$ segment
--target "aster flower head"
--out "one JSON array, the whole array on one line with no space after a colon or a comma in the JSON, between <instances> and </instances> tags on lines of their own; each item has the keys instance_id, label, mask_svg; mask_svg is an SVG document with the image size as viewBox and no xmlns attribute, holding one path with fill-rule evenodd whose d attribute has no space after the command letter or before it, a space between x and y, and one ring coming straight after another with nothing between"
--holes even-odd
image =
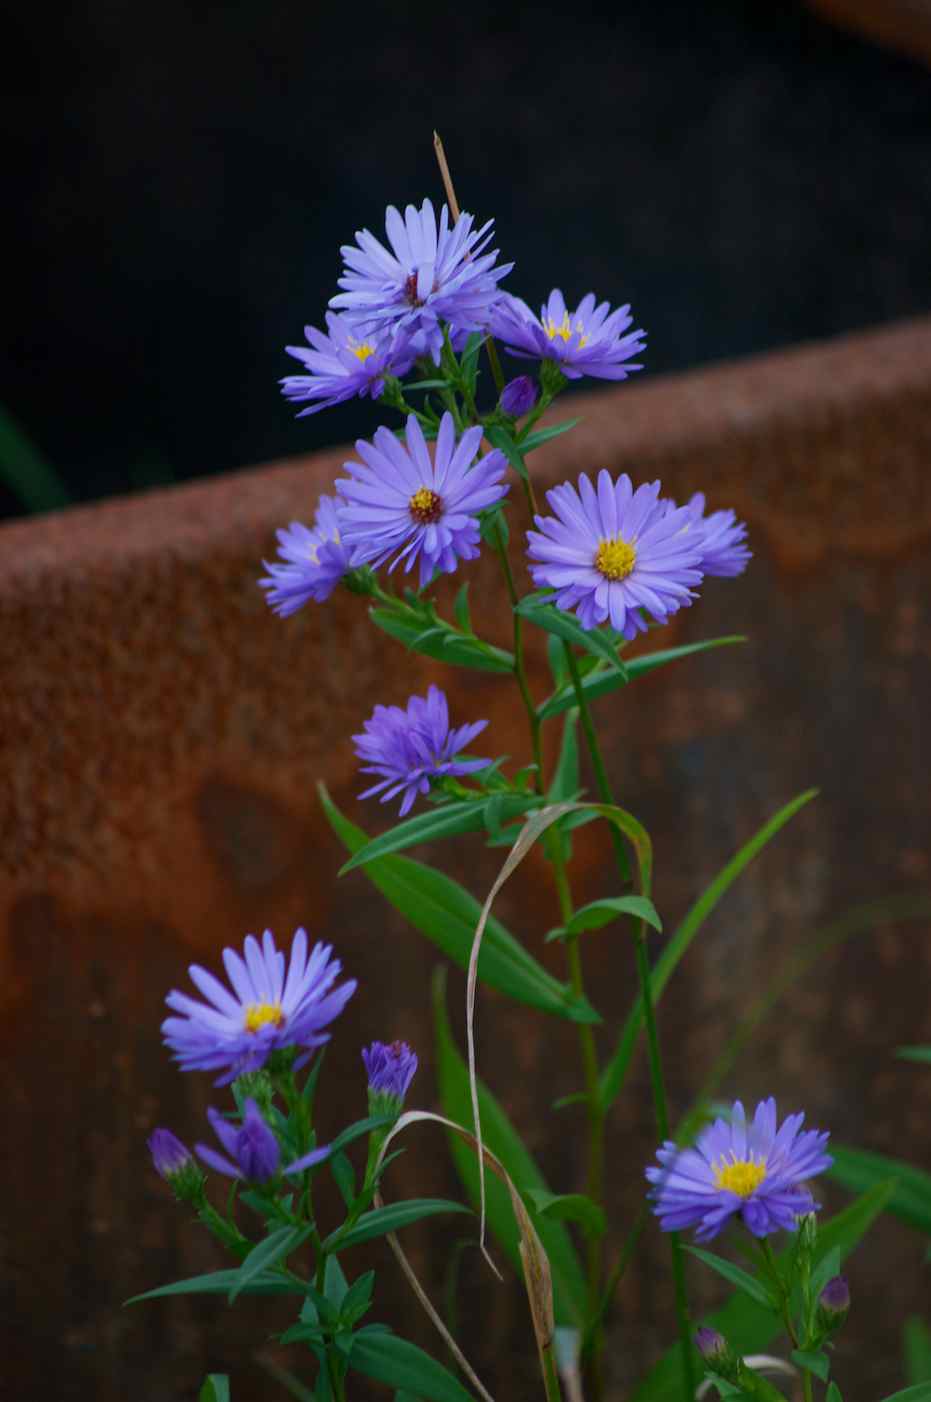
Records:
<instances>
[{"instance_id":1,"label":"aster flower head","mask_svg":"<svg viewBox=\"0 0 931 1402\"><path fill-rule=\"evenodd\" d=\"M310 600L324 603L338 583L353 569L355 553L342 538L341 514L343 503L338 499L321 495L316 512L312 529L295 520L285 529L277 530L280 562L263 562L269 574L257 582L265 590L268 604L280 617L288 617Z\"/></svg>"},{"instance_id":2,"label":"aster flower head","mask_svg":"<svg viewBox=\"0 0 931 1402\"><path fill-rule=\"evenodd\" d=\"M656 1153L660 1164L646 1169L646 1177L653 1185L648 1194L663 1231L677 1231L696 1226L696 1240L707 1241L717 1236L732 1217L739 1216L751 1234L761 1239L779 1230L795 1231L798 1217L818 1208L803 1182L827 1169L833 1161L825 1151L829 1134L811 1130L802 1132L804 1113L793 1114L777 1127L776 1103L772 1097L759 1103L749 1125L741 1102L735 1102L730 1120L719 1119L702 1132L693 1148L681 1149L668 1140Z\"/></svg>"},{"instance_id":3,"label":"aster flower head","mask_svg":"<svg viewBox=\"0 0 931 1402\"><path fill-rule=\"evenodd\" d=\"M352 550L355 563L381 564L393 555L390 570L403 560L407 571L420 559L419 585L422 589L437 571L454 572L460 559L474 559L479 553L480 528L477 513L497 503L509 490L500 480L507 468L503 453L493 450L475 462L483 431L481 427L468 428L457 442L451 413L443 414L432 458L417 419L411 414L406 423L406 447L386 427L378 428L371 444L360 439L355 446L363 462L348 461L343 467L352 475L335 483L344 503L340 513L342 541Z\"/></svg>"},{"instance_id":4,"label":"aster flower head","mask_svg":"<svg viewBox=\"0 0 931 1402\"><path fill-rule=\"evenodd\" d=\"M721 510L705 515L706 501L704 493L698 492L693 495L686 507L691 516L690 530L701 531L701 568L704 575L720 577L733 577L742 573L753 555L744 542L747 532L746 524L737 520L735 512L729 509Z\"/></svg>"},{"instance_id":5,"label":"aster flower head","mask_svg":"<svg viewBox=\"0 0 931 1402\"><path fill-rule=\"evenodd\" d=\"M303 417L355 397L380 398L387 375L402 377L413 364L417 351L403 328L380 330L364 336L358 333L358 328L336 313L328 312L326 316L328 335L311 326L304 327L309 346L286 346L287 353L302 362L309 374L287 376L281 379L282 393L291 402L309 402L309 406L298 413L297 417Z\"/></svg>"},{"instance_id":6,"label":"aster flower head","mask_svg":"<svg viewBox=\"0 0 931 1402\"><path fill-rule=\"evenodd\" d=\"M215 1085L225 1084L243 1073L260 1069L273 1051L285 1048L305 1048L294 1064L297 1069L308 1060L312 1050L330 1039L324 1029L338 1016L357 986L355 979L334 987L343 967L332 955L332 946L316 943L308 958L306 931L299 927L292 941L289 967L284 954L276 948L272 931L265 930L261 944L252 934L246 937L243 957L228 947L222 954L232 993L212 973L194 964L189 969L190 978L208 1001L202 1003L175 989L165 1001L179 1015L164 1019L162 1037L183 1070L223 1070Z\"/></svg>"},{"instance_id":7,"label":"aster flower head","mask_svg":"<svg viewBox=\"0 0 931 1402\"><path fill-rule=\"evenodd\" d=\"M539 531L528 531L530 573L537 586L556 589L555 604L563 610L574 610L583 626L590 629L606 622L629 639L647 628L641 609L661 623L695 597L691 587L701 582L700 548L694 536L684 529L691 519L687 507L669 512L659 499L660 483L644 484L635 489L626 473L613 482L607 470L600 471L595 488L586 474L580 475L578 489L567 482L547 492L547 500L555 515L534 518Z\"/></svg>"},{"instance_id":8,"label":"aster flower head","mask_svg":"<svg viewBox=\"0 0 931 1402\"><path fill-rule=\"evenodd\" d=\"M514 264L495 266L498 250L485 251L492 237L493 220L474 230L472 215L463 213L450 228L449 209L443 204L438 221L432 203L425 199L420 210L408 204L403 215L392 205L386 211L386 230L391 252L367 230L356 232L356 246L343 246L341 251L346 267L338 283L344 290L331 299L330 306L341 309L347 321L367 330L398 328L411 338L418 354L429 355L438 365L443 342L442 320L458 331L482 331L488 326L493 305L499 295L497 285Z\"/></svg>"},{"instance_id":9,"label":"aster flower head","mask_svg":"<svg viewBox=\"0 0 931 1402\"><path fill-rule=\"evenodd\" d=\"M402 792L400 816L406 816L418 795L429 793L432 779L461 775L487 767L489 759L456 759L457 755L488 725L487 719L450 729L447 696L433 684L426 697L411 696L406 707L376 705L371 717L364 722L363 732L352 737L357 755L364 763L360 772L379 776L378 782L360 795L363 799L380 793L383 804Z\"/></svg>"},{"instance_id":10,"label":"aster flower head","mask_svg":"<svg viewBox=\"0 0 931 1402\"><path fill-rule=\"evenodd\" d=\"M586 294L573 312L568 310L561 290L554 289L537 317L524 301L504 293L496 304L490 329L510 353L521 358L537 358L554 361L569 380L585 376L620 381L643 366L630 361L645 348L645 332L639 329L627 332L633 321L628 304L611 312L608 302L597 303L593 293Z\"/></svg>"},{"instance_id":11,"label":"aster flower head","mask_svg":"<svg viewBox=\"0 0 931 1402\"><path fill-rule=\"evenodd\" d=\"M394 1110L399 1112L418 1067L417 1055L406 1042L398 1041L388 1044L375 1041L361 1053L368 1079L368 1093L370 1112L376 1114L383 1110Z\"/></svg>"},{"instance_id":12,"label":"aster flower head","mask_svg":"<svg viewBox=\"0 0 931 1402\"><path fill-rule=\"evenodd\" d=\"M221 1154L208 1145L199 1143L194 1147L199 1158L210 1167L226 1176L263 1185L278 1177L281 1155L278 1140L253 1099L247 1098L243 1108L242 1122L238 1127L212 1108L207 1111L208 1119L225 1152ZM326 1158L330 1151L328 1145L314 1150L291 1163L283 1171L287 1174L300 1172Z\"/></svg>"}]
</instances>

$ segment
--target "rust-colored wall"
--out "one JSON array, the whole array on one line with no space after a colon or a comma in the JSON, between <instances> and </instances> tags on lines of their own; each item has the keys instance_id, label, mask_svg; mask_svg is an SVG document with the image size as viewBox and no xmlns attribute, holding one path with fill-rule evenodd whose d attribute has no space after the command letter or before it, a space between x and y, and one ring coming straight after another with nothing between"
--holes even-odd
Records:
<instances>
[{"instance_id":1,"label":"rust-colored wall","mask_svg":"<svg viewBox=\"0 0 931 1402\"><path fill-rule=\"evenodd\" d=\"M403 653L367 624L362 603L346 594L283 623L269 613L254 582L277 525L307 515L346 454L340 452L0 529L0 997L5 1100L4 1376L15 1399L189 1399L206 1368L233 1370L237 1402L282 1395L249 1361L281 1316L276 1305L253 1317L204 1299L120 1308L127 1295L217 1263L216 1254L150 1171L144 1137L157 1122L199 1138L209 1082L175 1072L158 1041L163 997L193 959L215 963L221 947L267 925L286 936L297 922L332 940L362 988L337 1027L323 1097L324 1128L335 1129L364 1098L358 1047L374 1037L406 1036L423 1054L416 1101L433 1103L427 988L436 957L357 875L336 883L339 854L313 798L318 774L359 821L377 826L379 809L359 805L350 736L378 700L399 702L441 674L457 719L486 714L494 751L527 754L507 680L439 668ZM618 791L655 833L658 902L669 928L741 841L793 794L814 783L823 793L754 865L711 920L662 1006L673 1110L683 1110L733 1021L792 947L859 902L928 891L929 737L931 597L931 322L918 322L837 342L565 401L585 422L535 458L547 482L593 466L660 476L673 495L706 488L714 505L732 503L748 518L755 557L745 581L708 581L701 601L663 634L663 643L745 631L751 642L668 669L599 705ZM878 917L788 998L725 1087L751 1101L771 1091L841 1137L929 1163L931 1076L892 1059L896 1043L928 1039L928 920ZM578 1088L573 1031L483 993L479 1007L479 1064L562 1191L580 1180L582 1117L571 1108L544 1126L550 1100ZM836 1365L849 1402L869 1402L899 1383L898 1324L907 1309L920 1312L921 1241L889 1222L853 1266L854 1315ZM459 1292L465 1344L501 1399L535 1395L532 1343L518 1288L498 1285L466 1251ZM622 1290L607 1357L612 1399L673 1333L666 1252L653 1229ZM619 1225L636 1213L655 1136L642 1074L611 1116L610 1206ZM539 939L553 919L545 866L531 859L502 895L499 914L558 972L560 954ZM627 943L605 934L591 939L589 985L610 1029L630 1004L633 973ZM399 1191L456 1193L442 1142L424 1131L394 1172ZM428 1328L381 1245L381 1315L433 1347ZM432 852L481 895L501 856L474 841ZM580 900L612 888L604 836L591 827L578 834ZM447 1247L462 1231L432 1225L409 1233L416 1259L439 1290ZM493 632L502 630L493 559L465 571ZM454 1025L462 1032L461 979L450 980ZM531 683L541 695L546 681L535 655Z\"/></svg>"}]
</instances>

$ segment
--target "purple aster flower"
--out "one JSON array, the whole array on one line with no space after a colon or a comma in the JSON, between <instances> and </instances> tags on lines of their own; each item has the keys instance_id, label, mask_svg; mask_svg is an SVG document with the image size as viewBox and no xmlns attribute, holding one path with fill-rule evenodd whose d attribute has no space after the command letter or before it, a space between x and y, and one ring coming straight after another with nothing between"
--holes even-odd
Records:
<instances>
[{"instance_id":1,"label":"purple aster flower","mask_svg":"<svg viewBox=\"0 0 931 1402\"><path fill-rule=\"evenodd\" d=\"M432 202L425 200L420 210L408 204L403 218L393 205L386 210L386 232L393 252L389 252L367 229L356 233L357 248L348 244L340 249L347 269L337 283L345 290L332 298L329 305L343 310L346 320L363 329L401 328L411 338L418 354L428 354L438 364L443 342L441 319L458 331L483 331L488 325L493 304L498 297L497 283L512 269L513 263L495 267L497 251L484 252L491 239L493 220L475 231L471 215L463 213L450 229L448 207L441 208L438 227Z\"/></svg>"},{"instance_id":2,"label":"purple aster flower","mask_svg":"<svg viewBox=\"0 0 931 1402\"><path fill-rule=\"evenodd\" d=\"M416 350L403 330L377 332L366 336L357 334L358 329L341 316L329 311L326 315L328 335L311 326L305 326L305 334L311 347L287 346L286 351L304 364L310 374L285 376L281 381L283 395L291 402L315 401L296 416L302 417L355 397L371 397L374 401L382 395L386 375L404 376L414 362Z\"/></svg>"},{"instance_id":3,"label":"purple aster flower","mask_svg":"<svg viewBox=\"0 0 931 1402\"><path fill-rule=\"evenodd\" d=\"M209 1108L207 1113L210 1123L226 1154L220 1154L209 1146L199 1143L195 1146L196 1152L204 1163L228 1177L264 1184L277 1177L280 1165L280 1150L277 1138L261 1114L255 1101L249 1097L245 1102L241 1125L237 1127L214 1109ZM328 1145L314 1150L295 1161L283 1170L286 1174L300 1172L325 1158L330 1152Z\"/></svg>"},{"instance_id":4,"label":"purple aster flower","mask_svg":"<svg viewBox=\"0 0 931 1402\"><path fill-rule=\"evenodd\" d=\"M431 685L426 698L414 696L409 699L406 710L393 706L376 705L372 716L364 722L364 731L352 737L358 757L366 762L360 772L381 776L377 783L360 795L363 799L381 792L383 804L403 791L400 816L406 816L418 793L428 794L432 780L445 775L462 775L487 767L489 759L458 759L454 758L488 725L485 719L450 730L447 697L436 685Z\"/></svg>"},{"instance_id":5,"label":"purple aster flower","mask_svg":"<svg viewBox=\"0 0 931 1402\"><path fill-rule=\"evenodd\" d=\"M283 563L262 561L270 575L258 580L260 587L268 591L266 597L270 607L282 617L290 616L311 599L324 603L339 582L353 567L354 553L343 540L341 532L343 503L336 498L322 496L319 501L312 529L295 520L287 529L278 529L279 555Z\"/></svg>"},{"instance_id":6,"label":"purple aster flower","mask_svg":"<svg viewBox=\"0 0 931 1402\"><path fill-rule=\"evenodd\" d=\"M419 423L412 414L406 422L406 447L384 426L376 431L372 444L360 439L355 446L365 465L350 461L343 466L352 476L335 483L345 502L340 514L343 542L354 551L353 562L379 565L393 555L390 570L404 559L407 572L420 557L420 588L429 583L436 569L453 573L459 560L478 556L480 535L478 513L499 501L509 490L500 480L506 469L505 456L495 449L473 463L482 439L482 427L468 428L457 442L451 413L442 416L432 461Z\"/></svg>"},{"instance_id":7,"label":"purple aster flower","mask_svg":"<svg viewBox=\"0 0 931 1402\"><path fill-rule=\"evenodd\" d=\"M698 492L693 495L686 508L691 514L690 530L701 530L701 569L704 575L722 577L733 577L742 573L746 568L752 554L744 543L747 532L745 523L738 521L733 510L720 510L705 516L706 501L704 493Z\"/></svg>"},{"instance_id":8,"label":"purple aster flower","mask_svg":"<svg viewBox=\"0 0 931 1402\"><path fill-rule=\"evenodd\" d=\"M259 1070L274 1050L298 1046L309 1049L293 1063L297 1069L308 1060L312 1049L330 1039L322 1030L337 1017L358 985L353 979L333 989L343 966L332 957L332 946L316 943L308 959L306 931L300 927L294 935L288 970L283 952L277 950L271 931L265 930L261 946L252 934L246 937L243 957L228 947L222 953L233 994L216 977L197 965L190 966L188 974L209 1003L198 1002L183 993L172 990L165 1003L182 1016L171 1016L162 1023L162 1036L183 1070L226 1070L214 1084L223 1085L245 1072Z\"/></svg>"},{"instance_id":9,"label":"purple aster flower","mask_svg":"<svg viewBox=\"0 0 931 1402\"><path fill-rule=\"evenodd\" d=\"M681 1149L668 1140L657 1152L660 1167L648 1167L645 1174L653 1186L648 1194L663 1231L676 1231L696 1226L696 1241L712 1240L735 1214L740 1216L749 1231L759 1239L781 1229L794 1231L799 1216L818 1209L803 1182L827 1169L833 1161L825 1151L829 1135L816 1131L800 1132L805 1114L790 1115L778 1129L774 1098L759 1103L749 1126L741 1102L735 1102L730 1122L720 1118L702 1132L693 1148Z\"/></svg>"},{"instance_id":10,"label":"purple aster flower","mask_svg":"<svg viewBox=\"0 0 931 1402\"><path fill-rule=\"evenodd\" d=\"M538 586L556 589L555 602L562 610L574 610L583 626L589 629L607 621L629 640L648 627L640 611L645 610L661 623L695 597L690 587L701 582L700 544L686 527L692 519L686 507L669 512L659 498L659 481L633 489L629 476L622 474L615 483L604 469L598 475L596 491L586 474L580 475L578 490L567 482L547 492L547 500L556 515L535 518L539 532L528 531L531 576Z\"/></svg>"},{"instance_id":11,"label":"purple aster flower","mask_svg":"<svg viewBox=\"0 0 931 1402\"><path fill-rule=\"evenodd\" d=\"M502 294L495 306L490 328L492 334L516 357L554 360L567 378L576 380L584 375L611 380L624 380L631 372L643 368L640 363L627 363L645 348L645 333L640 329L624 334L633 322L628 304L612 312L607 301L597 304L593 293L586 294L573 313L567 309L562 292L554 288L538 319L525 302L509 294Z\"/></svg>"},{"instance_id":12,"label":"purple aster flower","mask_svg":"<svg viewBox=\"0 0 931 1402\"><path fill-rule=\"evenodd\" d=\"M370 1108L374 1114L383 1106L400 1109L418 1067L417 1054L404 1042L398 1040L388 1045L377 1041L361 1053L368 1078L368 1089Z\"/></svg>"},{"instance_id":13,"label":"purple aster flower","mask_svg":"<svg viewBox=\"0 0 931 1402\"><path fill-rule=\"evenodd\" d=\"M531 377L526 375L514 378L506 385L501 393L499 404L501 409L506 413L516 418L521 417L530 411L536 403L538 398L538 389Z\"/></svg>"}]
</instances>

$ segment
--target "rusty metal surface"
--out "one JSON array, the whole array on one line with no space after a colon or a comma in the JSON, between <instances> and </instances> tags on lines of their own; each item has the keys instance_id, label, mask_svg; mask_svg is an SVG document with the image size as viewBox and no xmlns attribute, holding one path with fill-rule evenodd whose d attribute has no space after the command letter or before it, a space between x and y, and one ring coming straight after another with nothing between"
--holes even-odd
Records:
<instances>
[{"instance_id":1,"label":"rusty metal surface","mask_svg":"<svg viewBox=\"0 0 931 1402\"><path fill-rule=\"evenodd\" d=\"M298 923L332 940L361 986L335 1036L322 1107L324 1130L335 1130L364 1093L357 1049L372 1038L407 1037L423 1054L417 1101L431 1104L429 978L437 959L357 874L337 883L338 851L313 797L318 775L357 820L376 828L382 814L352 797L358 787L349 739L376 701L399 702L441 675L456 718L487 715L493 749L523 760L527 750L506 680L440 668L403 652L367 624L361 601L345 594L283 623L270 614L254 581L278 525L308 514L347 454L341 449L296 462L0 528L0 992L5 1131L3 1316L11 1398L189 1399L206 1368L234 1371L237 1402L283 1395L251 1361L281 1316L272 1305L247 1321L211 1299L120 1307L128 1295L219 1261L149 1169L144 1137L157 1122L197 1139L210 1084L172 1069L157 1037L164 995L193 959L215 962L222 946L266 925L285 936ZM684 1109L736 1018L790 950L857 903L929 889L928 707L931 702L931 322L921 321L741 363L565 400L585 421L534 458L547 482L600 465L662 480L673 495L702 488L749 519L755 558L744 582L708 581L701 601L663 634L663 643L745 631L750 644L669 668L598 704L621 799L651 827L657 847L657 900L669 929L737 846L790 796L815 783L823 792L747 873L706 927L662 1006L674 1114ZM931 1077L892 1058L896 1044L928 1040L928 922L879 915L782 1003L724 1086L748 1100L772 1092L842 1138L929 1164ZM578 1087L573 1031L483 993L479 1010L479 1064L561 1191L580 1181L583 1119L571 1108L544 1124L550 1101ZM848 1402L868 1402L901 1384L898 1329L905 1312L920 1312L922 1241L890 1222L851 1265L855 1311L836 1364ZM465 1344L501 1399L534 1396L532 1336L517 1287L498 1286L471 1250L461 1256L460 1309ZM606 1363L614 1399L671 1337L671 1291L663 1243L655 1231L623 1284ZM620 1224L636 1213L654 1137L642 1067L610 1120L610 1208ZM539 942L553 915L545 866L532 856L501 896L499 914L558 973L560 952ZM610 1029L629 1007L634 973L627 944L607 934L591 939L589 985ZM456 1194L443 1143L425 1130L395 1172L399 1192ZM431 1348L434 1341L382 1249L381 1315ZM612 889L604 837L590 827L577 834L579 901ZM431 852L481 896L501 855L473 841ZM438 1292L455 1231L409 1229L414 1260ZM466 570L490 633L504 635L492 559ZM461 979L449 982L454 1026L461 1033ZM533 653L530 684L544 693L542 658Z\"/></svg>"}]
</instances>

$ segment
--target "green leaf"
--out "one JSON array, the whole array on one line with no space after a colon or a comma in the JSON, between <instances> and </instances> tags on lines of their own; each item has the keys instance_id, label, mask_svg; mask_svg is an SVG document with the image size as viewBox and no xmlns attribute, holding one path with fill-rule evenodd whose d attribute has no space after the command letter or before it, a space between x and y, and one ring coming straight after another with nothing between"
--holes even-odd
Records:
<instances>
[{"instance_id":1,"label":"green leaf","mask_svg":"<svg viewBox=\"0 0 931 1402\"><path fill-rule=\"evenodd\" d=\"M738 877L773 836L807 803L816 795L817 789L811 789L794 798L761 828L735 855L693 905L660 956L651 974L651 987L654 1004L659 1002L667 983L705 921ZM603 1069L601 1079L602 1106L606 1112L621 1089L634 1053L643 1021L643 1000L638 996L622 1030L617 1048Z\"/></svg>"},{"instance_id":2,"label":"green leaf","mask_svg":"<svg viewBox=\"0 0 931 1402\"><path fill-rule=\"evenodd\" d=\"M462 1204L442 1199L413 1199L363 1213L355 1225L342 1237L338 1228L322 1243L327 1250L337 1249L342 1250L368 1240L393 1232L413 1222L442 1213L466 1213L471 1210Z\"/></svg>"},{"instance_id":3,"label":"green leaf","mask_svg":"<svg viewBox=\"0 0 931 1402\"><path fill-rule=\"evenodd\" d=\"M836 1382L832 1381L829 1385L825 1397L825 1402L843 1402L842 1394Z\"/></svg>"},{"instance_id":4,"label":"green leaf","mask_svg":"<svg viewBox=\"0 0 931 1402\"><path fill-rule=\"evenodd\" d=\"M235 1279L228 1292L228 1300L230 1304L257 1278L281 1262L307 1240L313 1229L309 1223L299 1227L285 1225L271 1233L251 1250L235 1273Z\"/></svg>"},{"instance_id":5,"label":"green leaf","mask_svg":"<svg viewBox=\"0 0 931 1402\"><path fill-rule=\"evenodd\" d=\"M381 1114L373 1116L369 1116L349 1126L338 1135L330 1144L331 1156L349 1144L374 1130L382 1129L394 1123L395 1116L390 1114Z\"/></svg>"},{"instance_id":6,"label":"green leaf","mask_svg":"<svg viewBox=\"0 0 931 1402\"><path fill-rule=\"evenodd\" d=\"M336 1256L331 1256L326 1260L323 1292L326 1299L339 1314L349 1287L348 1282L341 1266Z\"/></svg>"},{"instance_id":7,"label":"green leaf","mask_svg":"<svg viewBox=\"0 0 931 1402\"><path fill-rule=\"evenodd\" d=\"M667 664L688 656L716 648L746 641L742 635L728 635L722 637L647 654L624 661L624 673L597 671L583 679L583 690L586 700L590 702L614 691L639 677ZM576 705L574 688L570 684L562 687L543 702L539 709L541 719L547 719Z\"/></svg>"},{"instance_id":8,"label":"green leaf","mask_svg":"<svg viewBox=\"0 0 931 1402\"><path fill-rule=\"evenodd\" d=\"M560 751L547 794L548 801L555 802L571 798L578 794L580 779L577 733L578 715L577 711L570 711L564 721Z\"/></svg>"},{"instance_id":9,"label":"green leaf","mask_svg":"<svg viewBox=\"0 0 931 1402\"><path fill-rule=\"evenodd\" d=\"M473 634L468 599L469 582L464 582L457 593L453 607L453 612L459 627L463 633Z\"/></svg>"},{"instance_id":10,"label":"green leaf","mask_svg":"<svg viewBox=\"0 0 931 1402\"><path fill-rule=\"evenodd\" d=\"M896 1049L896 1054L900 1059L920 1063L931 1064L931 1046L923 1045L905 1046Z\"/></svg>"},{"instance_id":11,"label":"green leaf","mask_svg":"<svg viewBox=\"0 0 931 1402\"><path fill-rule=\"evenodd\" d=\"M513 655L480 639L463 635L441 620L427 631L435 635L425 637L424 621L401 606L397 609L380 606L370 608L370 618L384 632L401 642L409 649L445 662L481 671L500 673L512 673L514 666Z\"/></svg>"},{"instance_id":12,"label":"green leaf","mask_svg":"<svg viewBox=\"0 0 931 1402\"><path fill-rule=\"evenodd\" d=\"M350 1287L343 1301L341 1308L341 1316L344 1321L351 1325L355 1324L366 1312L370 1306L375 1280L375 1270L369 1270L357 1279Z\"/></svg>"},{"instance_id":13,"label":"green leaf","mask_svg":"<svg viewBox=\"0 0 931 1402\"><path fill-rule=\"evenodd\" d=\"M351 1162L345 1154L339 1152L335 1155L331 1154L328 1161L334 1179L346 1206L351 1207L356 1195L355 1174Z\"/></svg>"},{"instance_id":14,"label":"green leaf","mask_svg":"<svg viewBox=\"0 0 931 1402\"><path fill-rule=\"evenodd\" d=\"M484 801L471 799L448 803L400 823L367 843L339 870L340 876L372 860L423 842L484 829Z\"/></svg>"},{"instance_id":15,"label":"green leaf","mask_svg":"<svg viewBox=\"0 0 931 1402\"><path fill-rule=\"evenodd\" d=\"M472 1402L472 1397L450 1371L415 1345L392 1334L381 1332L376 1333L363 1330L355 1335L349 1361L352 1369L375 1380L433 1402Z\"/></svg>"},{"instance_id":16,"label":"green leaf","mask_svg":"<svg viewBox=\"0 0 931 1402\"><path fill-rule=\"evenodd\" d=\"M552 1271L556 1323L577 1326L585 1315L586 1286L581 1265L565 1226L544 1216L535 1223ZM481 1081L477 1084L484 1143L499 1158L523 1196L534 1190L549 1191L541 1172L497 1100ZM444 979L434 980L434 1009L436 1032L436 1068L441 1102L446 1116L471 1131L472 1111L467 1067L452 1038L445 1003ZM489 1173L485 1175L487 1214L490 1229L520 1273L519 1237L509 1193L497 1177ZM450 1135L450 1148L456 1167L474 1205L479 1201L478 1167L474 1150L455 1135Z\"/></svg>"},{"instance_id":17,"label":"green leaf","mask_svg":"<svg viewBox=\"0 0 931 1402\"><path fill-rule=\"evenodd\" d=\"M523 480L529 481L529 474L520 449L508 431L502 425L491 425L485 427L485 435L492 446L504 454L512 467Z\"/></svg>"},{"instance_id":18,"label":"green leaf","mask_svg":"<svg viewBox=\"0 0 931 1402\"><path fill-rule=\"evenodd\" d=\"M536 431L526 437L519 440L519 449L525 454L532 451L544 443L569 431L582 421L579 417L561 422L563 423Z\"/></svg>"},{"instance_id":19,"label":"green leaf","mask_svg":"<svg viewBox=\"0 0 931 1402\"><path fill-rule=\"evenodd\" d=\"M823 1382L827 1382L830 1370L830 1360L824 1352L795 1349L791 1351L790 1357L803 1369L815 1375Z\"/></svg>"},{"instance_id":20,"label":"green leaf","mask_svg":"<svg viewBox=\"0 0 931 1402\"><path fill-rule=\"evenodd\" d=\"M626 668L619 658L615 647L599 629L586 630L572 614L560 609L550 602L539 600L532 595L524 598L514 607L514 611L545 631L581 648L609 665L613 670L626 676Z\"/></svg>"},{"instance_id":21,"label":"green leaf","mask_svg":"<svg viewBox=\"0 0 931 1402\"><path fill-rule=\"evenodd\" d=\"M931 1236L931 1175L907 1163L886 1156L840 1144L832 1143L830 1149L834 1162L827 1175L854 1191L862 1191L893 1177L897 1182L888 1204L888 1210L897 1217L926 1234Z\"/></svg>"},{"instance_id":22,"label":"green leaf","mask_svg":"<svg viewBox=\"0 0 931 1402\"><path fill-rule=\"evenodd\" d=\"M238 1269L224 1269L162 1286L130 1298L125 1304L131 1304L150 1299L189 1294L227 1294L239 1277ZM240 1293L255 1294L304 1294L303 1288L295 1282L289 1282L285 1277L270 1274L254 1278Z\"/></svg>"},{"instance_id":23,"label":"green leaf","mask_svg":"<svg viewBox=\"0 0 931 1402\"><path fill-rule=\"evenodd\" d=\"M726 1304L706 1321L726 1338L734 1351L742 1356L765 1351L782 1328L780 1322L770 1311L741 1293L733 1295ZM815 1254L818 1262L835 1247L840 1249L842 1260L857 1245L884 1207L893 1185L882 1185L857 1199L819 1228ZM669 1349L635 1390L628 1402L681 1402L681 1354L677 1343ZM780 1267L784 1270L793 1247L789 1247L779 1258Z\"/></svg>"},{"instance_id":24,"label":"green leaf","mask_svg":"<svg viewBox=\"0 0 931 1402\"><path fill-rule=\"evenodd\" d=\"M768 1309L774 1309L774 1303L770 1292L752 1275L724 1258L706 1250L692 1246L686 1246L685 1250L696 1257L759 1304Z\"/></svg>"},{"instance_id":25,"label":"green leaf","mask_svg":"<svg viewBox=\"0 0 931 1402\"><path fill-rule=\"evenodd\" d=\"M906 1319L903 1330L903 1347L908 1381L912 1385L931 1381L931 1333L923 1321L918 1316L911 1316Z\"/></svg>"},{"instance_id":26,"label":"green leaf","mask_svg":"<svg viewBox=\"0 0 931 1402\"><path fill-rule=\"evenodd\" d=\"M200 1390L198 1402L230 1402L230 1384L228 1375L210 1374L206 1378Z\"/></svg>"},{"instance_id":27,"label":"green leaf","mask_svg":"<svg viewBox=\"0 0 931 1402\"><path fill-rule=\"evenodd\" d=\"M812 1298L816 1298L827 1283L840 1273L841 1259L841 1254L838 1247L832 1247L822 1258L816 1269L812 1272L810 1289Z\"/></svg>"},{"instance_id":28,"label":"green leaf","mask_svg":"<svg viewBox=\"0 0 931 1402\"><path fill-rule=\"evenodd\" d=\"M0 408L0 478L31 512L45 512L68 505L70 501L69 493L55 470L42 455L25 431L5 409Z\"/></svg>"},{"instance_id":29,"label":"green leaf","mask_svg":"<svg viewBox=\"0 0 931 1402\"><path fill-rule=\"evenodd\" d=\"M606 1229L606 1217L603 1209L590 1198L582 1194L553 1194L545 1190L529 1189L525 1195L531 1205L540 1216L557 1220L565 1220L578 1222L588 1236L601 1237Z\"/></svg>"},{"instance_id":30,"label":"green leaf","mask_svg":"<svg viewBox=\"0 0 931 1402\"><path fill-rule=\"evenodd\" d=\"M391 856L367 863L363 871L389 902L417 929L463 970L468 968L472 942L481 912L480 902L445 874L405 857ZM478 962L478 975L483 984L496 989L516 1001L575 1022L598 1023L598 1013L545 969L494 916L488 919ZM319 790L321 802L331 827L350 852L356 852L369 841L364 831L344 817L321 784Z\"/></svg>"},{"instance_id":31,"label":"green leaf","mask_svg":"<svg viewBox=\"0 0 931 1402\"><path fill-rule=\"evenodd\" d=\"M586 930L593 930L601 928L621 916L628 915L644 921L658 931L662 931L661 919L651 900L643 896L629 895L617 898L603 898L592 902L580 908L571 918L567 927L569 933L574 935Z\"/></svg>"},{"instance_id":32,"label":"green leaf","mask_svg":"<svg viewBox=\"0 0 931 1402\"><path fill-rule=\"evenodd\" d=\"M931 1402L931 1382L923 1382L895 1393L886 1397L882 1402Z\"/></svg>"}]
</instances>

